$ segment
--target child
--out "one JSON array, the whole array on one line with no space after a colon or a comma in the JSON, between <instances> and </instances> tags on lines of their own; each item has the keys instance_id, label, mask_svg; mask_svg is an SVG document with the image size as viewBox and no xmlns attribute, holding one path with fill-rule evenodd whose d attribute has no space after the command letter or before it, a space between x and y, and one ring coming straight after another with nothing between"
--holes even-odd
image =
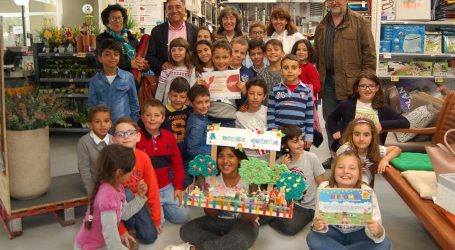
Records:
<instances>
[{"instance_id":1,"label":"child","mask_svg":"<svg viewBox=\"0 0 455 250\"><path fill-rule=\"evenodd\" d=\"M262 40L265 38L266 32L266 26L261 22L255 22L251 24L249 28L249 36L251 40Z\"/></svg>"},{"instance_id":2,"label":"child","mask_svg":"<svg viewBox=\"0 0 455 250\"><path fill-rule=\"evenodd\" d=\"M211 147L206 144L206 136L207 126L209 123L207 114L210 108L210 92L205 85L195 84L190 90L188 94L189 99L192 105L193 109L189 116L187 123L185 141L187 151L188 159L189 161L195 158L197 155L202 154L210 155L211 151Z\"/></svg>"},{"instance_id":3,"label":"child","mask_svg":"<svg viewBox=\"0 0 455 250\"><path fill-rule=\"evenodd\" d=\"M174 39L170 42L169 49L169 62L172 67L162 71L159 78L158 85L155 96L155 99L161 101L165 106L168 102L168 94L170 85L173 79L177 77L183 77L189 81L190 81L193 67L191 60L191 54L190 47L187 41L180 37Z\"/></svg>"},{"instance_id":4,"label":"child","mask_svg":"<svg viewBox=\"0 0 455 250\"><path fill-rule=\"evenodd\" d=\"M213 33L211 32L207 26L200 26L197 35L197 41L205 40L211 43L215 40Z\"/></svg>"},{"instance_id":5,"label":"child","mask_svg":"<svg viewBox=\"0 0 455 250\"><path fill-rule=\"evenodd\" d=\"M242 65L242 63L245 59L248 52L248 41L243 37L236 37L231 41L232 51L232 59L230 67L232 69L239 69L240 73L240 81L244 83L245 83L251 79L256 75L254 71Z\"/></svg>"},{"instance_id":6,"label":"child","mask_svg":"<svg viewBox=\"0 0 455 250\"><path fill-rule=\"evenodd\" d=\"M205 82L201 81L202 73L206 72L210 72L214 70L213 68L212 57L212 50L211 48L212 44L208 41L205 40L201 40L196 43L196 55L195 66L192 73L190 82L190 86L191 86L195 83L205 84Z\"/></svg>"},{"instance_id":7,"label":"child","mask_svg":"<svg viewBox=\"0 0 455 250\"><path fill-rule=\"evenodd\" d=\"M341 225L330 225L320 216L317 213L313 220L313 227L307 237L307 243L310 249L316 250L335 249L390 249L391 245L390 241L386 238L384 228L381 224L381 216L377 199L373 192L373 218L365 222L365 226ZM318 187L323 188L360 188L366 190L373 190L367 185L362 182L362 170L360 159L352 152L345 152L336 158L332 170L332 174L329 181L324 182Z\"/></svg>"},{"instance_id":8,"label":"child","mask_svg":"<svg viewBox=\"0 0 455 250\"><path fill-rule=\"evenodd\" d=\"M396 157L401 153L401 149L396 146L389 146L387 147L380 145L379 136L376 127L372 121L366 118L356 118L348 124L348 126L343 134L341 141L341 145L336 153L338 155L346 151L354 151L362 161L363 165L362 180L374 188L374 176L376 167L378 173L383 173L388 166L390 168L389 161Z\"/></svg>"},{"instance_id":9,"label":"child","mask_svg":"<svg viewBox=\"0 0 455 250\"><path fill-rule=\"evenodd\" d=\"M138 149L144 151L151 159L156 175L160 192L161 212L161 220L163 224L165 219L175 224L180 224L188 221L188 209L182 206L183 196L182 192L184 184L184 169L182 160L174 135L169 131L160 127L164 121L165 108L159 100L151 99L144 102L142 109L141 120L139 124L141 129L140 134L140 140L137 145ZM173 178L172 183L169 173L172 168L173 174Z\"/></svg>"},{"instance_id":10,"label":"child","mask_svg":"<svg viewBox=\"0 0 455 250\"><path fill-rule=\"evenodd\" d=\"M169 103L165 107L165 119L161 126L161 128L165 129L172 132L178 145L181 156L183 161L187 160L185 144L185 133L187 121L189 114L189 108L185 105L187 102L188 93L190 89L190 85L186 79L182 77L177 77L171 83L168 95L169 99Z\"/></svg>"},{"instance_id":11,"label":"child","mask_svg":"<svg viewBox=\"0 0 455 250\"><path fill-rule=\"evenodd\" d=\"M119 118L124 116L129 117L135 120L139 120L139 105L135 83L134 79L132 74L117 67L122 53L122 45L117 41L113 39L105 39L97 50L97 59L102 65L103 69L90 79L89 87L88 108L99 105L105 105L109 107L111 111L111 119L114 123Z\"/></svg>"},{"instance_id":12,"label":"child","mask_svg":"<svg viewBox=\"0 0 455 250\"><path fill-rule=\"evenodd\" d=\"M224 127L235 127L236 112L238 108L242 103L241 99L236 100L232 99L225 99L221 100L212 101L211 104L210 109L208 114L212 123L220 123ZM222 39L215 42L212 47L212 51L213 55L212 60L216 71L222 71L229 70L231 65L232 57L232 49L231 45L226 40ZM245 84L243 81L238 81L236 85L241 91L243 95L246 93ZM239 67L241 66L241 60L239 65L238 61L235 65ZM242 49L247 51L247 46Z\"/></svg>"},{"instance_id":13,"label":"child","mask_svg":"<svg viewBox=\"0 0 455 250\"><path fill-rule=\"evenodd\" d=\"M96 176L94 188L91 193L89 204L87 211L80 229L75 239L74 249L99 249L103 248L116 249L129 249L129 240L135 240L126 232L120 236L117 228L121 219L128 219L140 209L146 202L147 185L142 182L138 188L138 194L133 201L127 203L125 197L125 192L121 183L128 180L132 174L135 161L135 157L131 148L119 145L108 145L100 153L97 163L97 168L99 171ZM128 247L122 245L123 240Z\"/></svg>"},{"instance_id":14,"label":"child","mask_svg":"<svg viewBox=\"0 0 455 250\"><path fill-rule=\"evenodd\" d=\"M138 191L141 182L145 182L149 188L147 195L147 206L143 206L141 210L135 214L130 220L124 220L124 226L135 229L137 239L143 244L151 244L157 239L157 234L161 234L161 216L160 199L155 171L147 154L136 148L136 144L140 140L139 127L136 122L126 117L123 117L118 119L114 126L114 134L113 139L115 144L122 145L133 149L136 160L131 178L123 183L126 195L126 200L130 201Z\"/></svg>"},{"instance_id":15,"label":"child","mask_svg":"<svg viewBox=\"0 0 455 250\"><path fill-rule=\"evenodd\" d=\"M249 43L249 56L251 63L252 61L252 66L249 68L252 70L257 74L258 73L265 67L264 56L264 44L262 40L250 40Z\"/></svg>"},{"instance_id":16,"label":"child","mask_svg":"<svg viewBox=\"0 0 455 250\"><path fill-rule=\"evenodd\" d=\"M400 114L399 114L387 105L384 97L384 93L379 80L375 74L368 72L360 73L355 82L352 89L353 93L353 98L341 102L329 116L327 120L327 127L334 140L338 140L339 140L347 125L351 121L355 118L359 118L363 117L373 120L381 139L380 143L383 145L388 134L380 131L395 128L409 128L410 125L408 120ZM336 151L339 143L335 141L332 145L332 151Z\"/></svg>"},{"instance_id":17,"label":"child","mask_svg":"<svg viewBox=\"0 0 455 250\"><path fill-rule=\"evenodd\" d=\"M282 81L281 68L280 63L284 54L283 46L280 40L275 39L271 39L266 42L264 47L266 56L269 62L269 65L261 70L258 74L258 77L264 79L267 85L268 93L272 88L272 87L276 85Z\"/></svg>"},{"instance_id":18,"label":"child","mask_svg":"<svg viewBox=\"0 0 455 250\"><path fill-rule=\"evenodd\" d=\"M267 127L269 131L285 124L291 124L296 125L301 129L304 136L305 148L308 149L311 147L313 139L313 116L314 110L311 90L297 78L301 71L300 68L299 61L295 55L289 54L282 59L281 63L282 73L284 80L277 85L272 87L269 97L267 119L268 125Z\"/></svg>"},{"instance_id":19,"label":"child","mask_svg":"<svg viewBox=\"0 0 455 250\"><path fill-rule=\"evenodd\" d=\"M110 112L109 108L105 106L95 106L89 109L88 118L89 126L91 130L90 132L79 139L77 146L78 167L81 178L87 193L89 194L93 189L95 181L96 169L96 161L101 150L112 142L112 136L108 134L112 124Z\"/></svg>"},{"instance_id":20,"label":"child","mask_svg":"<svg viewBox=\"0 0 455 250\"><path fill-rule=\"evenodd\" d=\"M280 232L287 235L295 235L305 227L314 218L316 194L318 185L324 181L324 176L325 170L314 153L305 151L302 135L302 130L298 127L294 125L285 125L280 128L285 135L282 139L282 150L284 155L277 160L277 164L286 164L291 171L303 175L307 185L307 188L303 194L303 198L297 202L294 207L292 219L274 218L269 222L271 227ZM267 221L268 217L263 220ZM261 226L263 223L261 219Z\"/></svg>"},{"instance_id":21,"label":"child","mask_svg":"<svg viewBox=\"0 0 455 250\"><path fill-rule=\"evenodd\" d=\"M180 246L169 246L165 248L166 250L213 249L227 249L246 250L251 248L258 235L259 227L256 221L257 215L223 211L205 208L205 216L190 221L182 226L180 230L180 236L183 241L188 243L181 244ZM238 170L241 160L246 159L245 155L237 149L230 147L218 147L217 158L217 164L220 170L221 174L216 177L216 185L221 185L227 189L227 192L232 189L248 189L248 184L239 175Z\"/></svg>"},{"instance_id":22,"label":"child","mask_svg":"<svg viewBox=\"0 0 455 250\"><path fill-rule=\"evenodd\" d=\"M300 62L301 66L301 73L298 78L304 83L312 86L313 96L313 102L317 104L317 95L320 91L320 79L319 74L317 70L313 64L315 63L314 56L314 50L309 40L305 39L301 39L296 42L293 47L291 54L296 55Z\"/></svg>"},{"instance_id":23,"label":"child","mask_svg":"<svg viewBox=\"0 0 455 250\"><path fill-rule=\"evenodd\" d=\"M247 99L246 106L247 108L245 112L237 111L236 127L246 129L267 129L267 107L261 104L266 99L267 87L263 79L258 78L254 78L247 82L246 86L247 94ZM264 151L260 150L245 149L245 152L250 159L252 157L261 159L267 161L269 160L269 154L266 154Z\"/></svg>"}]
</instances>

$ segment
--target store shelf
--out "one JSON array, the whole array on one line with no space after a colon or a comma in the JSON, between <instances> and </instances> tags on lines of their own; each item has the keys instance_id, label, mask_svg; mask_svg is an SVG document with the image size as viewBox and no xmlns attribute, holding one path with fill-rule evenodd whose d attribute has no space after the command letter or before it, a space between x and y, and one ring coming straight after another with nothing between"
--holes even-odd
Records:
<instances>
[{"instance_id":1,"label":"store shelf","mask_svg":"<svg viewBox=\"0 0 455 250\"><path fill-rule=\"evenodd\" d=\"M88 98L88 95L86 94L56 94L56 97L63 98Z\"/></svg>"},{"instance_id":2,"label":"store shelf","mask_svg":"<svg viewBox=\"0 0 455 250\"><path fill-rule=\"evenodd\" d=\"M442 53L434 54L413 53L394 53L382 52L384 53L379 53L379 56L383 58L388 59L395 57L411 57L416 58L414 57L423 58L455 58L455 54Z\"/></svg>"},{"instance_id":3,"label":"store shelf","mask_svg":"<svg viewBox=\"0 0 455 250\"><path fill-rule=\"evenodd\" d=\"M442 82L445 80L451 80L455 79L455 76L390 76L378 75L378 78L383 79L389 79L392 81L399 81L399 79L435 79L436 82Z\"/></svg>"},{"instance_id":4,"label":"store shelf","mask_svg":"<svg viewBox=\"0 0 455 250\"><path fill-rule=\"evenodd\" d=\"M455 26L455 22L451 21L381 21L381 24L386 25L398 24L409 25L417 25L436 26Z\"/></svg>"},{"instance_id":5,"label":"store shelf","mask_svg":"<svg viewBox=\"0 0 455 250\"><path fill-rule=\"evenodd\" d=\"M50 130L50 132L64 132L81 133L86 133L90 131L90 129L88 128L74 128L70 127L66 128L60 127L51 127Z\"/></svg>"},{"instance_id":6,"label":"store shelf","mask_svg":"<svg viewBox=\"0 0 455 250\"><path fill-rule=\"evenodd\" d=\"M66 83L74 83L72 82L81 83L88 83L90 80L90 78L40 78L40 82L55 83L53 82L57 83L59 82Z\"/></svg>"},{"instance_id":7,"label":"store shelf","mask_svg":"<svg viewBox=\"0 0 455 250\"><path fill-rule=\"evenodd\" d=\"M67 53L69 52L61 53L45 53L41 52L43 53L38 53L38 57L46 58L57 57L77 57L81 58L90 57L94 57L95 55L95 54L91 52L87 53Z\"/></svg>"}]
</instances>

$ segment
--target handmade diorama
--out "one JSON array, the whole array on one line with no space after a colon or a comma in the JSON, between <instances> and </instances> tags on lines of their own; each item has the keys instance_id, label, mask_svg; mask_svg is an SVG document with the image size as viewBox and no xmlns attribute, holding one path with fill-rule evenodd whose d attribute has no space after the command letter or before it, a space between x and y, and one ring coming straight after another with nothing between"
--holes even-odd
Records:
<instances>
[{"instance_id":1,"label":"handmade diorama","mask_svg":"<svg viewBox=\"0 0 455 250\"><path fill-rule=\"evenodd\" d=\"M227 128L215 125L208 125L207 134L207 144L212 145L211 156L205 155L199 155L189 163L189 173L195 177L193 183L184 191L184 205L223 210L228 211L286 218L292 218L293 201L301 198L302 194L307 187L303 176L289 171L286 165L275 164L276 151L280 150L283 133L279 131L273 131ZM229 189L221 185L216 185L216 176L219 172L216 163L216 156L217 146L230 146L241 150L245 149L270 150L270 156L269 163L255 158L240 161L239 175L250 185L248 190L235 188ZM264 188L260 189L262 184Z\"/></svg>"},{"instance_id":2,"label":"handmade diorama","mask_svg":"<svg viewBox=\"0 0 455 250\"><path fill-rule=\"evenodd\" d=\"M318 192L317 213L324 218L326 222L332 225L363 225L366 220L372 219L372 190L352 189L346 189L328 188L326 189L319 189Z\"/></svg>"}]
</instances>

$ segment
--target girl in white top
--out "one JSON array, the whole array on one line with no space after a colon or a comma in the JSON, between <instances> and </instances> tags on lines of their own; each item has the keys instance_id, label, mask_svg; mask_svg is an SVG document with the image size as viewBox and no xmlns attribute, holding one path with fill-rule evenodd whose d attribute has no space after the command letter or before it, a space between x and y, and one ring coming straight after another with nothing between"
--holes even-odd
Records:
<instances>
[{"instance_id":1,"label":"girl in white top","mask_svg":"<svg viewBox=\"0 0 455 250\"><path fill-rule=\"evenodd\" d=\"M353 151L361 160L363 165L362 174L362 181L363 181L373 187L374 185L374 178L375 170L377 167L377 172L381 174L386 170L386 167L390 167L389 161L396 157L401 153L401 149L396 146L389 146L387 147L380 145L380 140L374 122L366 118L357 118L350 122L343 134L341 141L341 145L335 154L339 155L346 151Z\"/></svg>"},{"instance_id":2,"label":"girl in white top","mask_svg":"<svg viewBox=\"0 0 455 250\"><path fill-rule=\"evenodd\" d=\"M312 229L307 237L307 243L310 249L316 250L323 249L350 249L355 247L355 249L390 249L391 245L390 241L385 237L385 230L381 223L381 216L377 199L373 191L372 204L372 219L365 221L364 226L348 225L330 225L318 214L314 217ZM326 181L320 184L319 188L339 188L372 190L370 187L362 182L362 163L355 153L351 152L345 152L337 157L332 168L332 174L329 181Z\"/></svg>"},{"instance_id":3,"label":"girl in white top","mask_svg":"<svg viewBox=\"0 0 455 250\"><path fill-rule=\"evenodd\" d=\"M271 39L275 39L280 40L283 44L285 54L291 53L293 45L297 41L301 39L306 39L301 33L297 31L295 24L291 21L291 17L288 11L282 7L278 7L273 10L271 14L271 21L267 28L267 37L266 41Z\"/></svg>"},{"instance_id":4,"label":"girl in white top","mask_svg":"<svg viewBox=\"0 0 455 250\"><path fill-rule=\"evenodd\" d=\"M190 86L193 86L195 83L204 84L206 83L203 81L201 81L203 72L210 72L214 70L213 66L212 57L212 51L211 47L212 45L210 41L206 40L200 40L196 42L196 47L195 66L192 71L190 83Z\"/></svg>"},{"instance_id":5,"label":"girl in white top","mask_svg":"<svg viewBox=\"0 0 455 250\"><path fill-rule=\"evenodd\" d=\"M169 63L171 64L171 68L166 69L162 71L159 78L158 85L155 96L155 99L160 100L165 107L168 101L168 95L170 86L173 80L177 77L184 77L187 81L191 81L191 75L193 68L190 47L187 41L182 38L175 38L170 42L169 47Z\"/></svg>"}]
</instances>

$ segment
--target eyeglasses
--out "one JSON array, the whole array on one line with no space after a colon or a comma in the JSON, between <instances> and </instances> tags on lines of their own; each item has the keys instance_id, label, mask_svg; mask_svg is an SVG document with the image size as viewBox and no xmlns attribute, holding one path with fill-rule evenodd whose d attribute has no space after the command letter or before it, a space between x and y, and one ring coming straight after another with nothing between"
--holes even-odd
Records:
<instances>
[{"instance_id":1,"label":"eyeglasses","mask_svg":"<svg viewBox=\"0 0 455 250\"><path fill-rule=\"evenodd\" d=\"M251 34L254 35L261 35L265 33L261 31L260 31L252 31Z\"/></svg>"},{"instance_id":2,"label":"eyeglasses","mask_svg":"<svg viewBox=\"0 0 455 250\"><path fill-rule=\"evenodd\" d=\"M358 85L358 87L360 90L364 90L368 89L369 90L376 89L377 87L377 85L365 85L361 84L363 85Z\"/></svg>"},{"instance_id":3,"label":"eyeglasses","mask_svg":"<svg viewBox=\"0 0 455 250\"><path fill-rule=\"evenodd\" d=\"M137 131L135 130L129 130L125 131L118 131L114 133L114 136L118 137L123 138L131 137L137 134Z\"/></svg>"},{"instance_id":4,"label":"eyeglasses","mask_svg":"<svg viewBox=\"0 0 455 250\"><path fill-rule=\"evenodd\" d=\"M124 17L122 16L120 17L112 17L108 19L112 22L120 22L124 20Z\"/></svg>"}]
</instances>

